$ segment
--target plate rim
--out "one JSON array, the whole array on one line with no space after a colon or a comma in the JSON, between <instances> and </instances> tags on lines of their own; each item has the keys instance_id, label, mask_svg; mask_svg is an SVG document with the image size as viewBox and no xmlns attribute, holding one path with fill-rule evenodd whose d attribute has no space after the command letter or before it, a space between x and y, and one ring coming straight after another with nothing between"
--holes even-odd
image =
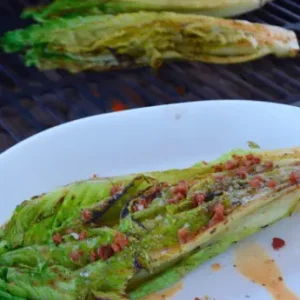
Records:
<instances>
[{"instance_id":1,"label":"plate rim","mask_svg":"<svg viewBox=\"0 0 300 300\"><path fill-rule=\"evenodd\" d=\"M10 155L14 152L19 150L19 148L23 147L27 144L32 142L40 137L64 128L71 127L78 124L87 122L92 119L104 118L108 118L112 116L128 114L134 114L139 111L150 111L161 110L165 108L178 107L183 106L181 107L208 105L224 105L243 104L241 105L260 106L283 107L284 109L299 110L300 113L300 107L299 107L284 103L280 103L261 100L234 99L214 99L212 100L199 100L176 103L172 103L145 107L132 108L121 111L115 112L109 112L85 117L65 122L61 124L56 125L34 134L16 143L16 144L0 153L0 163L8 155Z\"/></svg>"}]
</instances>

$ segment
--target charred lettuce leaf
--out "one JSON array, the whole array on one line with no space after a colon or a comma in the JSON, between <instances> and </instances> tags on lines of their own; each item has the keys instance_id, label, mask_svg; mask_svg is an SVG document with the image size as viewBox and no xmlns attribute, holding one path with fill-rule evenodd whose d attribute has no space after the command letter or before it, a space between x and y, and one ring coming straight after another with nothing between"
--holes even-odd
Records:
<instances>
[{"instance_id":1,"label":"charred lettuce leaf","mask_svg":"<svg viewBox=\"0 0 300 300\"><path fill-rule=\"evenodd\" d=\"M101 15L55 19L20 30L9 32L3 37L2 42L3 47L6 52L20 52L25 53L25 63L29 66L35 66L41 69L49 69L64 68L72 72L78 72L84 70L102 70L148 66L158 68L163 62L173 60L196 61L225 64L240 63L257 59L267 55L275 55L279 57L293 57L297 55L299 47L295 33L278 27L235 20L228 20L198 15L193 15L165 12L141 12L115 15Z\"/></svg>"},{"instance_id":2,"label":"charred lettuce leaf","mask_svg":"<svg viewBox=\"0 0 300 300\"><path fill-rule=\"evenodd\" d=\"M166 0L87 0L83 1L75 0L56 0L46 7L38 7L25 10L22 16L26 18L28 17L32 17L39 21L59 16L66 16L99 14L106 13L112 14L133 12L142 11L162 11L190 13L201 13L202 15L206 15L222 17L231 17L260 8L271 0L216 0L212 2L207 0L185 0L184 2L180 0L174 0L170 1Z\"/></svg>"},{"instance_id":3,"label":"charred lettuce leaf","mask_svg":"<svg viewBox=\"0 0 300 300\"><path fill-rule=\"evenodd\" d=\"M107 178L98 178L72 184L46 194L34 197L18 206L12 217L2 228L0 235L0 298L11 300L49 300L60 299L75 300L86 299L90 300L101 299L117 300L122 299L139 299L151 293L172 285L205 261L229 248L232 244L295 212L300 207L300 147L273 151L263 151L258 149L242 150L234 150L209 163L203 162L187 169L179 170L172 170Z\"/></svg>"}]
</instances>

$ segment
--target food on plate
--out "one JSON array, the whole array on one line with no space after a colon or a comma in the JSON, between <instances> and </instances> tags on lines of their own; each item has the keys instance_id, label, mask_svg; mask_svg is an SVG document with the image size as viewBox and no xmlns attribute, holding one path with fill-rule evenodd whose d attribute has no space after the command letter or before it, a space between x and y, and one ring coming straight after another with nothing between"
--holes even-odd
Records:
<instances>
[{"instance_id":1,"label":"food on plate","mask_svg":"<svg viewBox=\"0 0 300 300\"><path fill-rule=\"evenodd\" d=\"M210 163L200 163L187 169L145 173L106 178L95 178L85 181L77 182L48 193L33 197L17 206L10 220L2 226L0 237L0 299L30 300L41 299L45 300L108 299L138 299L174 284L205 261L229 248L232 244L293 213L300 202L300 147L273 151L263 151L256 149L233 151Z\"/></svg>"},{"instance_id":2,"label":"food on plate","mask_svg":"<svg viewBox=\"0 0 300 300\"><path fill-rule=\"evenodd\" d=\"M38 20L43 20L49 18L60 16L66 16L100 14L107 13L112 14L132 12L143 11L164 11L186 13L201 13L199 14L221 17L231 17L260 8L272 0L216 0L212 1L206 0L171 0L173 1L165 0L87 0L83 1L77 0L57 0L45 7L40 7L28 9L23 13L23 17L32 17Z\"/></svg>"},{"instance_id":3,"label":"food on plate","mask_svg":"<svg viewBox=\"0 0 300 300\"><path fill-rule=\"evenodd\" d=\"M297 38L294 32L274 26L250 23L246 21L232 20L196 15L171 13L142 12L116 15L103 15L56 19L33 25L28 28L9 32L2 38L2 45L6 52L20 52L25 53L25 61L28 66L35 66L42 70L49 69L63 68L73 72L78 72L84 70L103 70L144 66L151 66L156 69L165 61L179 60L226 64L247 62L272 54L279 57L295 57L299 51Z\"/></svg>"}]
</instances>

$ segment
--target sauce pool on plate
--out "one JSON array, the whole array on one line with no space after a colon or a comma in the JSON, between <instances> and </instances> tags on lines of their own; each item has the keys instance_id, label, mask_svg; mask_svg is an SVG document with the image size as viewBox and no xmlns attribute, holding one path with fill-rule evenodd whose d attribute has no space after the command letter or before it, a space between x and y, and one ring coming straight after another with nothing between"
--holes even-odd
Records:
<instances>
[{"instance_id":1,"label":"sauce pool on plate","mask_svg":"<svg viewBox=\"0 0 300 300\"><path fill-rule=\"evenodd\" d=\"M252 244L237 249L235 255L235 261L236 269L243 275L254 282L264 287L272 296L274 300L300 300L300 298L293 293L285 284L280 270L276 263L266 252L262 247L256 244Z\"/></svg>"}]
</instances>

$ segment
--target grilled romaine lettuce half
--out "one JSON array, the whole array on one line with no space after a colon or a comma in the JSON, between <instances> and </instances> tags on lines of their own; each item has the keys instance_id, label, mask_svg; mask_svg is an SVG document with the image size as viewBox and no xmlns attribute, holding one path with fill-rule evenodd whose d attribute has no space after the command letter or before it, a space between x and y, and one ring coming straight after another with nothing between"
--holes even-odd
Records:
<instances>
[{"instance_id":1,"label":"grilled romaine lettuce half","mask_svg":"<svg viewBox=\"0 0 300 300\"><path fill-rule=\"evenodd\" d=\"M124 299L138 299L175 283L203 262L224 251L238 241L283 218L291 215L300 205L300 148L266 151L254 149L245 151L235 150L210 163L203 162L187 169L155 172L108 178L98 178L72 184L53 192L35 197L19 205L10 220L2 226L0 245L0 295L4 299L50 300L105 299L113 300Z\"/></svg>"},{"instance_id":2,"label":"grilled romaine lettuce half","mask_svg":"<svg viewBox=\"0 0 300 300\"><path fill-rule=\"evenodd\" d=\"M66 16L100 14L113 14L133 12L144 11L163 11L185 13L198 13L204 15L219 17L232 17L260 8L272 0L216 0L212 1L206 0L171 0L173 1L165 0L87 0L83 1L77 0L57 0L45 7L39 7L25 10L22 15L24 18L32 17L39 21L60 16Z\"/></svg>"},{"instance_id":3,"label":"grilled romaine lettuce half","mask_svg":"<svg viewBox=\"0 0 300 300\"><path fill-rule=\"evenodd\" d=\"M10 52L22 51L26 53L25 58L27 66L36 66L41 69L48 69L65 68L72 72L77 72L90 69L95 70L102 70L143 66L159 67L164 61L179 60L226 64L247 62L271 54L281 57L293 57L297 55L299 47L295 33L278 27L260 24L253 24L246 21L229 20L203 16L171 13L142 12L138 13L121 14L116 16L108 15L68 18L62 18L36 25L32 25L28 28L7 33L1 41L5 51Z\"/></svg>"}]
</instances>

